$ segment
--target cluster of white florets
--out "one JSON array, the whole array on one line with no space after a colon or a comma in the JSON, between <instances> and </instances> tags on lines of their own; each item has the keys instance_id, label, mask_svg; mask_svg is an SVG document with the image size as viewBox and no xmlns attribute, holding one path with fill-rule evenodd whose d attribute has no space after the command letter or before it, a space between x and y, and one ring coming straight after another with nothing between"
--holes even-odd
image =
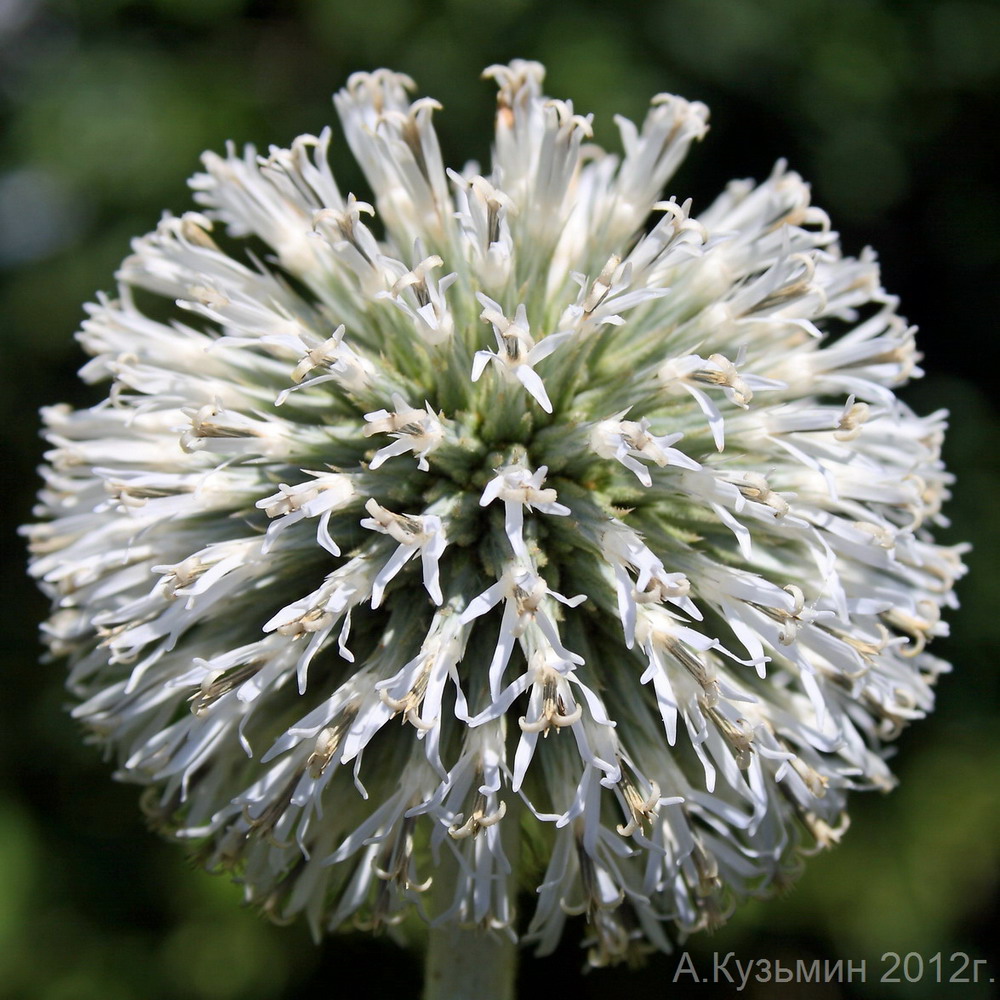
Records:
<instances>
[{"instance_id":1,"label":"cluster of white florets","mask_svg":"<svg viewBox=\"0 0 1000 1000\"><path fill-rule=\"evenodd\" d=\"M621 119L622 158L589 145L590 119L543 95L541 66L518 62L487 71L500 84L492 169L445 170L431 121L433 100L408 101L409 79L386 71L353 76L335 101L350 146L372 188L374 206L341 194L327 164L328 130L277 150L209 155L191 185L203 211L165 219L121 265L118 296L92 305L81 333L87 382L112 381L107 400L90 409L48 408L47 482L31 537L34 573L56 602L45 632L54 652L70 654L77 717L117 756L120 777L146 785L149 814L212 865L236 870L250 898L281 920L303 912L316 929L396 923L414 905L430 919L505 928L551 948L569 913L586 913L592 962L615 960L646 941L666 947L665 922L687 931L723 920L735 900L787 880L800 853L838 839L849 789L891 786L882 742L932 707L932 682L948 666L925 651L962 569L959 552L932 541L949 480L939 457L945 415L916 416L893 392L918 371L912 332L880 285L873 254L846 259L804 182L780 165L762 185L737 181L697 217L688 203L655 201L688 148L707 129L705 106L660 94L640 127ZM517 923L517 892L535 891L534 914ZM153 296L182 311L150 315Z\"/></svg>"}]
</instances>

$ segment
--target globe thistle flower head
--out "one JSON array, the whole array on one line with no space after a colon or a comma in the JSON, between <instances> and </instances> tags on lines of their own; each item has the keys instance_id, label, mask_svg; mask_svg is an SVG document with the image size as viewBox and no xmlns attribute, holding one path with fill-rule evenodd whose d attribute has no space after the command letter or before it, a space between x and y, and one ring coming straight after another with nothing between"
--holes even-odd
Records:
<instances>
[{"instance_id":1,"label":"globe thistle flower head","mask_svg":"<svg viewBox=\"0 0 1000 1000\"><path fill-rule=\"evenodd\" d=\"M591 118L543 95L541 66L517 61L488 69L499 90L491 168L446 169L433 127L434 100L410 100L411 80L385 70L352 76L334 101L372 201L341 192L326 160L332 132L296 138L291 148L209 154L191 183L200 211L165 217L120 266L117 295L90 306L81 333L87 383L111 382L107 399L90 409L47 408L46 483L30 536L33 574L55 602L44 632L53 653L69 656L76 716L117 760L117 777L143 785L149 816L212 867L235 871L249 899L281 921L304 915L317 933L348 925L384 929L415 911L433 922L483 926L553 948L569 915L583 914L593 965L722 921L740 898L786 883L804 853L835 843L845 829L848 791L892 786L883 744L933 706L932 683L948 667L924 647L942 633L962 552L933 542L950 479L939 457L946 415L916 416L894 391L919 371L913 332L881 286L873 253L847 258L804 182L781 163L763 183L734 182L706 209L658 198L708 117L704 105L660 94L640 126L620 118L621 156L591 145ZM522 920L518 891L536 897Z\"/></svg>"}]
</instances>

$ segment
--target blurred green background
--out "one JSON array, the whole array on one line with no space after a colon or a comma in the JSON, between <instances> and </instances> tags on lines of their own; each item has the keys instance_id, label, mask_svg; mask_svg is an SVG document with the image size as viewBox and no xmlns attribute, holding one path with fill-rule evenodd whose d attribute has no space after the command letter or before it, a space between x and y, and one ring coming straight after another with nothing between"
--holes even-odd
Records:
<instances>
[{"instance_id":1,"label":"blurred green background","mask_svg":"<svg viewBox=\"0 0 1000 1000\"><path fill-rule=\"evenodd\" d=\"M917 409L951 408L947 461L959 477L946 540L975 543L951 637L935 647L957 667L941 684L939 711L900 739L896 766L902 786L888 797L855 797L853 827L842 847L813 861L786 898L747 906L725 930L686 945L700 971L710 972L713 950L741 958L867 960L867 985L749 985L743 995L763 997L993 996L995 984L935 986L930 968L918 983L878 984L884 952L942 954L947 974L955 951L990 960L989 975L1000 978L995 942L1000 802L997 678L1000 631L996 584L1000 485L994 372L984 356L997 335L1000 213L996 127L1000 78L1000 5L966 0L672 0L610 4L603 0L370 0L0 0L0 416L5 517L0 657L0 998L115 1000L419 996L418 962L388 941L342 937L314 947L302 927L275 928L238 904L239 889L189 868L180 851L144 830L133 788L117 786L63 711L62 664L40 663L36 629L46 605L25 580L23 547L13 528L29 518L38 460L37 407L60 399L83 405L98 398L74 379L82 358L72 337L86 300L108 287L130 237L152 229L164 207L179 213L191 204L184 184L204 148L221 149L226 140L282 145L333 120L329 97L351 71L385 65L407 72L446 106L436 118L448 163L488 158L494 88L478 79L482 67L520 55L548 64L548 92L596 114L597 141L615 145L614 112L640 119L651 94L668 89L711 104L713 128L667 191L704 205L731 176L763 177L781 155L807 178L853 254L869 243L880 252L885 286L902 296L905 314L920 326L927 376L906 393ZM726 996L734 987L672 984L678 957L654 958L645 968L578 975L583 956L572 941L550 959L524 958L521 997L570 988L578 998L617 996L637 987L647 995ZM344 190L364 191L344 151L332 154Z\"/></svg>"}]
</instances>

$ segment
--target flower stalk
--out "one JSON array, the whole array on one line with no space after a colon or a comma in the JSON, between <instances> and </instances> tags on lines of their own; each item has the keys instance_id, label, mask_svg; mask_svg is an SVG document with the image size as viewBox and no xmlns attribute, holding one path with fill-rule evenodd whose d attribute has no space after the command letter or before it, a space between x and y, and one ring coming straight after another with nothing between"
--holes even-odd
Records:
<instances>
[{"instance_id":1,"label":"flower stalk","mask_svg":"<svg viewBox=\"0 0 1000 1000\"><path fill-rule=\"evenodd\" d=\"M478 928L466 928L450 923L430 928L426 961L424 1000L512 1000L516 995L517 946L512 937Z\"/></svg>"}]
</instances>

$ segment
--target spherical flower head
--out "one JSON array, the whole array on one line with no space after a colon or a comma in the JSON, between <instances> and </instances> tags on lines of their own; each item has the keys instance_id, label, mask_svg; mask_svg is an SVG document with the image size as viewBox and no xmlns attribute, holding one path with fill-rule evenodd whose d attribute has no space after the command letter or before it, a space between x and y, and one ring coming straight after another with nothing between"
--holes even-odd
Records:
<instances>
[{"instance_id":1,"label":"spherical flower head","mask_svg":"<svg viewBox=\"0 0 1000 1000\"><path fill-rule=\"evenodd\" d=\"M111 382L106 400L89 409L47 408L46 483L30 536L33 573L55 604L44 633L53 652L69 656L76 716L117 759L119 778L146 786L143 804L157 826L187 844L210 867L235 871L249 899L282 921L303 913L317 933L351 924L380 929L416 912L433 922L483 926L553 948L569 914L584 914L590 961L598 965L723 920L741 897L787 883L805 852L833 844L845 829L848 791L892 786L883 744L932 707L934 681L948 666L927 651L962 569L961 550L933 542L950 479L939 457L946 415L916 416L893 391L919 372L913 333L881 286L873 253L847 258L804 182L781 163L763 183L735 182L697 216L688 202L656 201L691 143L706 133L707 108L671 95L656 96L641 127L620 118L621 157L590 145L590 118L542 94L543 67L520 61L486 71L500 86L491 169L445 169L432 123L435 101L410 101L411 80L385 70L352 76L334 101L372 201L342 195L328 165L329 129L280 149L209 154L191 184L201 210L164 218L120 266L117 295L90 306L81 333L87 383Z\"/></svg>"}]
</instances>

